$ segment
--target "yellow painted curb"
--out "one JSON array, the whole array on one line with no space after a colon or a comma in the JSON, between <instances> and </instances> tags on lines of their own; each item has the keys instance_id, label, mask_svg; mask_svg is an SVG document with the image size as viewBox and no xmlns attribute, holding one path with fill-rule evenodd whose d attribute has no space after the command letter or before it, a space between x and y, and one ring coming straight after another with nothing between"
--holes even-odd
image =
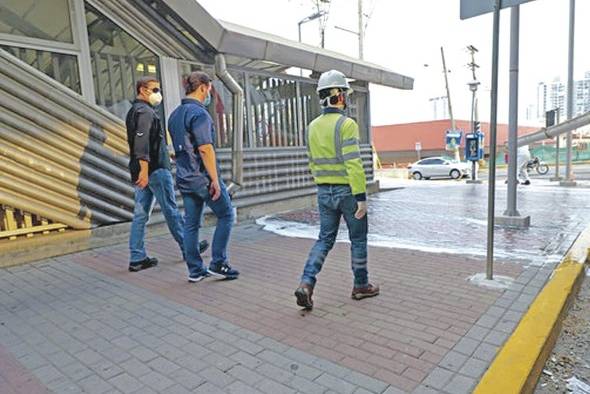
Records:
<instances>
[{"instance_id":1,"label":"yellow painted curb","mask_svg":"<svg viewBox=\"0 0 590 394\"><path fill-rule=\"evenodd\" d=\"M514 332L501 349L473 393L480 394L496 394L531 393L534 389L540 374L560 332L561 322L570 303L577 292L584 275L584 264L587 259L590 246L590 228L587 228L578 238L537 297L519 323Z\"/></svg>"}]
</instances>

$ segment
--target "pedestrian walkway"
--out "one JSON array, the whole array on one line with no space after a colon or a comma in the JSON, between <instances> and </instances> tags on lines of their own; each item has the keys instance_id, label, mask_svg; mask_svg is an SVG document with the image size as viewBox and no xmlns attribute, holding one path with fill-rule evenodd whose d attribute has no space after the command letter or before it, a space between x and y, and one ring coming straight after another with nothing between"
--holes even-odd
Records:
<instances>
[{"instance_id":1,"label":"pedestrian walkway","mask_svg":"<svg viewBox=\"0 0 590 394\"><path fill-rule=\"evenodd\" d=\"M10 365L0 373L0 392L25 393L51 391L58 393L82 392L165 393L338 393L469 392L495 355L549 275L552 265L539 268L509 262L497 263L497 273L517 278L509 290L483 289L468 282L466 278L484 269L483 260L451 255L372 247L369 251L371 279L382 286L381 296L361 301L350 300L351 281L348 244L338 243L328 258L315 295L315 310L304 314L296 306L292 295L312 240L288 238L266 232L254 224L236 228L231 249L232 264L242 272L239 281L206 281L190 285L186 280L186 268L170 235L149 239L147 249L162 261L158 267L138 273L127 272L127 244L75 254L24 266L0 270L0 365Z\"/></svg>"}]
</instances>

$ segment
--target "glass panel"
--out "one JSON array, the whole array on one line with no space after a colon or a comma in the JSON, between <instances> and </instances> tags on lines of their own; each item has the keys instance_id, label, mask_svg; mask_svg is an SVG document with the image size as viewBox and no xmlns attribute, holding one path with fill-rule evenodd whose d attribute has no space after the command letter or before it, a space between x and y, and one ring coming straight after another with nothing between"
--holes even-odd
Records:
<instances>
[{"instance_id":1,"label":"glass panel","mask_svg":"<svg viewBox=\"0 0 590 394\"><path fill-rule=\"evenodd\" d=\"M233 111L233 96L220 79L214 79L212 83L211 98L211 103L208 108L208 110L214 122L216 133L216 146L222 148L231 147L234 126ZM180 63L180 74L183 80L190 72L197 71L205 71L211 78L215 78L214 66L210 65L202 65L196 64ZM229 72L233 77L244 89L244 78L242 73ZM244 145L248 147L248 134L246 131L247 125L246 120L246 115L244 112ZM181 81L181 97L185 97L185 92Z\"/></svg>"},{"instance_id":2,"label":"glass panel","mask_svg":"<svg viewBox=\"0 0 590 394\"><path fill-rule=\"evenodd\" d=\"M348 112L349 116L353 118L357 123L359 127L360 139L361 144L370 144L370 139L369 128L367 114L368 109L367 104L367 93L363 92L354 91L349 97L349 101Z\"/></svg>"},{"instance_id":3,"label":"glass panel","mask_svg":"<svg viewBox=\"0 0 590 394\"><path fill-rule=\"evenodd\" d=\"M0 3L0 33L4 33L46 40L72 43L73 39L70 18L70 14L67 0L2 0Z\"/></svg>"},{"instance_id":4,"label":"glass panel","mask_svg":"<svg viewBox=\"0 0 590 394\"><path fill-rule=\"evenodd\" d=\"M34 67L77 93L81 94L80 82L77 57L72 55L68 55L30 49L4 46L0 46L0 48L7 51L16 57Z\"/></svg>"},{"instance_id":5,"label":"glass panel","mask_svg":"<svg viewBox=\"0 0 590 394\"><path fill-rule=\"evenodd\" d=\"M152 52L86 2L86 18L97 104L119 117L124 119L136 95L135 86L136 80L143 76L152 76L160 79L159 60L156 54ZM163 106L159 106L161 120L163 120Z\"/></svg>"},{"instance_id":6,"label":"glass panel","mask_svg":"<svg viewBox=\"0 0 590 394\"><path fill-rule=\"evenodd\" d=\"M297 82L287 79L255 75L250 75L249 84L251 122L254 133L256 147L275 147L304 146L304 131L307 124L320 112L314 86L310 84L300 84L298 96Z\"/></svg>"},{"instance_id":7,"label":"glass panel","mask_svg":"<svg viewBox=\"0 0 590 394\"><path fill-rule=\"evenodd\" d=\"M317 93L315 84L305 83L300 83L301 98L300 99L302 102L302 116L303 120L302 125L305 131L310 122L315 118L321 114L321 109Z\"/></svg>"}]
</instances>

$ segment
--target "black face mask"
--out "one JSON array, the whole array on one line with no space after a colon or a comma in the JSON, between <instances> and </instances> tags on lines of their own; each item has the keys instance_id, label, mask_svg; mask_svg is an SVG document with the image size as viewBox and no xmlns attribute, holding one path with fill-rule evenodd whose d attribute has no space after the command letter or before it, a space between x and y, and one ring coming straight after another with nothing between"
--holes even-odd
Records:
<instances>
[{"instance_id":1,"label":"black face mask","mask_svg":"<svg viewBox=\"0 0 590 394\"><path fill-rule=\"evenodd\" d=\"M343 110L345 110L348 108L348 104L347 101L348 101L347 97L345 93L340 93L339 95L333 96L332 96L327 99L331 105L336 105L338 102L340 97L342 96L343 106Z\"/></svg>"},{"instance_id":2,"label":"black face mask","mask_svg":"<svg viewBox=\"0 0 590 394\"><path fill-rule=\"evenodd\" d=\"M348 108L348 99L346 94L345 93L341 93L343 104L343 109L345 112Z\"/></svg>"}]
</instances>

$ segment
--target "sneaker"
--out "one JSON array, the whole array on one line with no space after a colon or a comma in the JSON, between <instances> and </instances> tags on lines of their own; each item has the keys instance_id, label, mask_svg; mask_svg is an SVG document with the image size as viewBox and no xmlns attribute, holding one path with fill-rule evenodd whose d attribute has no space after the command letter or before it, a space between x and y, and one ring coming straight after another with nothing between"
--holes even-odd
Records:
<instances>
[{"instance_id":1,"label":"sneaker","mask_svg":"<svg viewBox=\"0 0 590 394\"><path fill-rule=\"evenodd\" d=\"M209 247L209 243L207 240L203 240L199 242L199 253L201 254L205 252Z\"/></svg>"},{"instance_id":2,"label":"sneaker","mask_svg":"<svg viewBox=\"0 0 590 394\"><path fill-rule=\"evenodd\" d=\"M216 267L212 266L211 265L207 271L211 276L224 279L236 279L239 275L239 271L233 269L228 263L224 263Z\"/></svg>"},{"instance_id":3,"label":"sneaker","mask_svg":"<svg viewBox=\"0 0 590 394\"><path fill-rule=\"evenodd\" d=\"M129 267L130 268L128 268L130 272L136 272L153 267L158 265L158 260L155 258L150 257L146 257L144 260L137 262L130 262Z\"/></svg>"},{"instance_id":4,"label":"sneaker","mask_svg":"<svg viewBox=\"0 0 590 394\"><path fill-rule=\"evenodd\" d=\"M210 276L210 274L209 273L205 271L198 274L188 276L188 282L192 283L196 283L201 281L206 278Z\"/></svg>"},{"instance_id":5,"label":"sneaker","mask_svg":"<svg viewBox=\"0 0 590 394\"><path fill-rule=\"evenodd\" d=\"M313 307L313 301L312 299L313 289L310 285L302 283L295 291L294 294L297 300L297 305L307 310L311 310Z\"/></svg>"},{"instance_id":6,"label":"sneaker","mask_svg":"<svg viewBox=\"0 0 590 394\"><path fill-rule=\"evenodd\" d=\"M353 288L352 292L351 297L356 300L360 300L366 298L373 297L379 295L380 289L379 291L379 287L380 286L369 284L365 287L357 288Z\"/></svg>"},{"instance_id":7,"label":"sneaker","mask_svg":"<svg viewBox=\"0 0 590 394\"><path fill-rule=\"evenodd\" d=\"M524 185L530 185L531 184L530 180L527 180L521 183Z\"/></svg>"}]
</instances>

